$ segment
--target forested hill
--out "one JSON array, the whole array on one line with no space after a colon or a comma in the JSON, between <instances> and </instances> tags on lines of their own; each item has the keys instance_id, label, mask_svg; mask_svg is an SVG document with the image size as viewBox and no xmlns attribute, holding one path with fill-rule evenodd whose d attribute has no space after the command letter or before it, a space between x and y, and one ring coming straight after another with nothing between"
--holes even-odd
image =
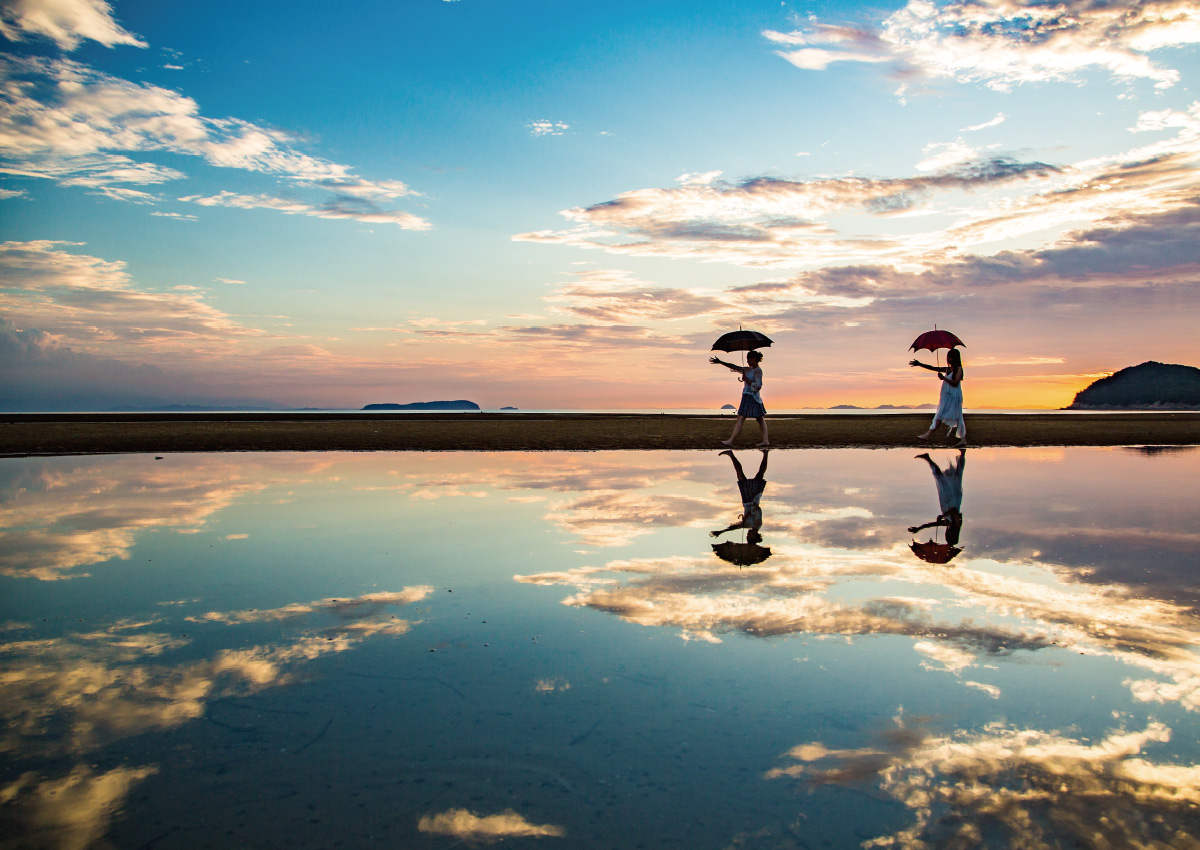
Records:
<instances>
[{"instance_id":1,"label":"forested hill","mask_svg":"<svg viewBox=\"0 0 1200 850\"><path fill-rule=\"evenodd\" d=\"M1077 394L1073 402L1067 409L1200 409L1200 369L1189 366L1148 361L1139 365L1123 369L1107 377L1099 379Z\"/></svg>"}]
</instances>

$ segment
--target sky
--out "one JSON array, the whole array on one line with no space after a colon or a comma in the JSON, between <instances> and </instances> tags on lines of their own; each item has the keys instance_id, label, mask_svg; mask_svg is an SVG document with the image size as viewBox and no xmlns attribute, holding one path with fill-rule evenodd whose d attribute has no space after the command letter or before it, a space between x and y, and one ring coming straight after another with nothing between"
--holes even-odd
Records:
<instances>
[{"instance_id":1,"label":"sky","mask_svg":"<svg viewBox=\"0 0 1200 850\"><path fill-rule=\"evenodd\" d=\"M341 9L313 2L0 0L0 410L80 410L177 404L339 408L448 399L528 409L711 408L738 401L736 376L707 362L714 338L742 326L769 334L763 394L767 409L935 402L938 386L933 374L908 367L910 342L935 325L963 338L967 407L1062 407L1095 378L1149 360L1200 365L1200 173L1200 0L900 2L498 2L494 0L366 0Z\"/></svg>"}]
</instances>

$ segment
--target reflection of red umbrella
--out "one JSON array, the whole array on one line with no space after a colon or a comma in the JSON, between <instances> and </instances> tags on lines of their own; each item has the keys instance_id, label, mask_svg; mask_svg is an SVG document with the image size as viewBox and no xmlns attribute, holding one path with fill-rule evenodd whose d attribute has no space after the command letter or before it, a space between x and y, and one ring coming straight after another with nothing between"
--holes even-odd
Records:
<instances>
[{"instance_id":1,"label":"reflection of red umbrella","mask_svg":"<svg viewBox=\"0 0 1200 850\"><path fill-rule=\"evenodd\" d=\"M763 562L772 555L770 548L751 543L745 543L733 541L726 541L712 546L714 553L725 561L741 566L747 566Z\"/></svg>"},{"instance_id":2,"label":"reflection of red umbrella","mask_svg":"<svg viewBox=\"0 0 1200 850\"><path fill-rule=\"evenodd\" d=\"M929 563L936 564L946 564L963 550L947 543L939 543L931 540L925 543L914 541L910 544L910 548L917 557Z\"/></svg>"},{"instance_id":3,"label":"reflection of red umbrella","mask_svg":"<svg viewBox=\"0 0 1200 850\"><path fill-rule=\"evenodd\" d=\"M927 350L934 352L943 348L949 349L958 346L966 347L964 343L955 335L949 331L936 329L936 325L934 330L922 333L910 346L911 351Z\"/></svg>"}]
</instances>

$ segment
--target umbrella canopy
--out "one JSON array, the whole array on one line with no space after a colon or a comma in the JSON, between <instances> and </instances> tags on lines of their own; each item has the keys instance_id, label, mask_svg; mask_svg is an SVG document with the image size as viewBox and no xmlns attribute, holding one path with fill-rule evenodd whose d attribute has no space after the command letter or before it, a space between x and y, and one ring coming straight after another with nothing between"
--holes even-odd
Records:
<instances>
[{"instance_id":1,"label":"umbrella canopy","mask_svg":"<svg viewBox=\"0 0 1200 850\"><path fill-rule=\"evenodd\" d=\"M763 334L755 331L745 330L739 330L724 334L714 343L711 350L727 352L740 351L748 351L772 345L772 340Z\"/></svg>"},{"instance_id":2,"label":"umbrella canopy","mask_svg":"<svg viewBox=\"0 0 1200 850\"><path fill-rule=\"evenodd\" d=\"M910 346L911 351L928 350L932 352L944 348L949 349L958 346L966 347L964 343L955 335L949 331L936 329L922 333Z\"/></svg>"},{"instance_id":3,"label":"umbrella canopy","mask_svg":"<svg viewBox=\"0 0 1200 850\"><path fill-rule=\"evenodd\" d=\"M917 557L929 563L936 564L946 564L963 550L947 543L940 543L932 540L925 543L914 541L910 544L910 548Z\"/></svg>"},{"instance_id":4,"label":"umbrella canopy","mask_svg":"<svg viewBox=\"0 0 1200 850\"><path fill-rule=\"evenodd\" d=\"M770 548L751 543L745 543L733 541L726 541L712 546L714 553L723 560L741 566L747 566L763 562L772 555Z\"/></svg>"}]
</instances>

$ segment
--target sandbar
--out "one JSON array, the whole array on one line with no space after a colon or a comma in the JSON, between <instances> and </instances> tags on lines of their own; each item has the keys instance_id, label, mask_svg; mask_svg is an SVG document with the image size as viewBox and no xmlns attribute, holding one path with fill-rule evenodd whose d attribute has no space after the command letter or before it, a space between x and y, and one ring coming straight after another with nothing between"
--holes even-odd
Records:
<instances>
[{"instance_id":1,"label":"sandbar","mask_svg":"<svg viewBox=\"0 0 1200 850\"><path fill-rule=\"evenodd\" d=\"M732 415L575 413L567 414L505 413L196 413L0 414L0 457L80 454L269 451L571 451L720 449L732 428ZM1127 446L1174 447L1200 445L1200 412L978 413L966 415L970 446ZM916 438L929 424L930 413L906 414L783 414L767 419L773 449L854 447L875 448L922 447ZM756 423L749 421L736 448L753 448L760 440ZM951 442L940 434L929 445L946 448Z\"/></svg>"}]
</instances>

